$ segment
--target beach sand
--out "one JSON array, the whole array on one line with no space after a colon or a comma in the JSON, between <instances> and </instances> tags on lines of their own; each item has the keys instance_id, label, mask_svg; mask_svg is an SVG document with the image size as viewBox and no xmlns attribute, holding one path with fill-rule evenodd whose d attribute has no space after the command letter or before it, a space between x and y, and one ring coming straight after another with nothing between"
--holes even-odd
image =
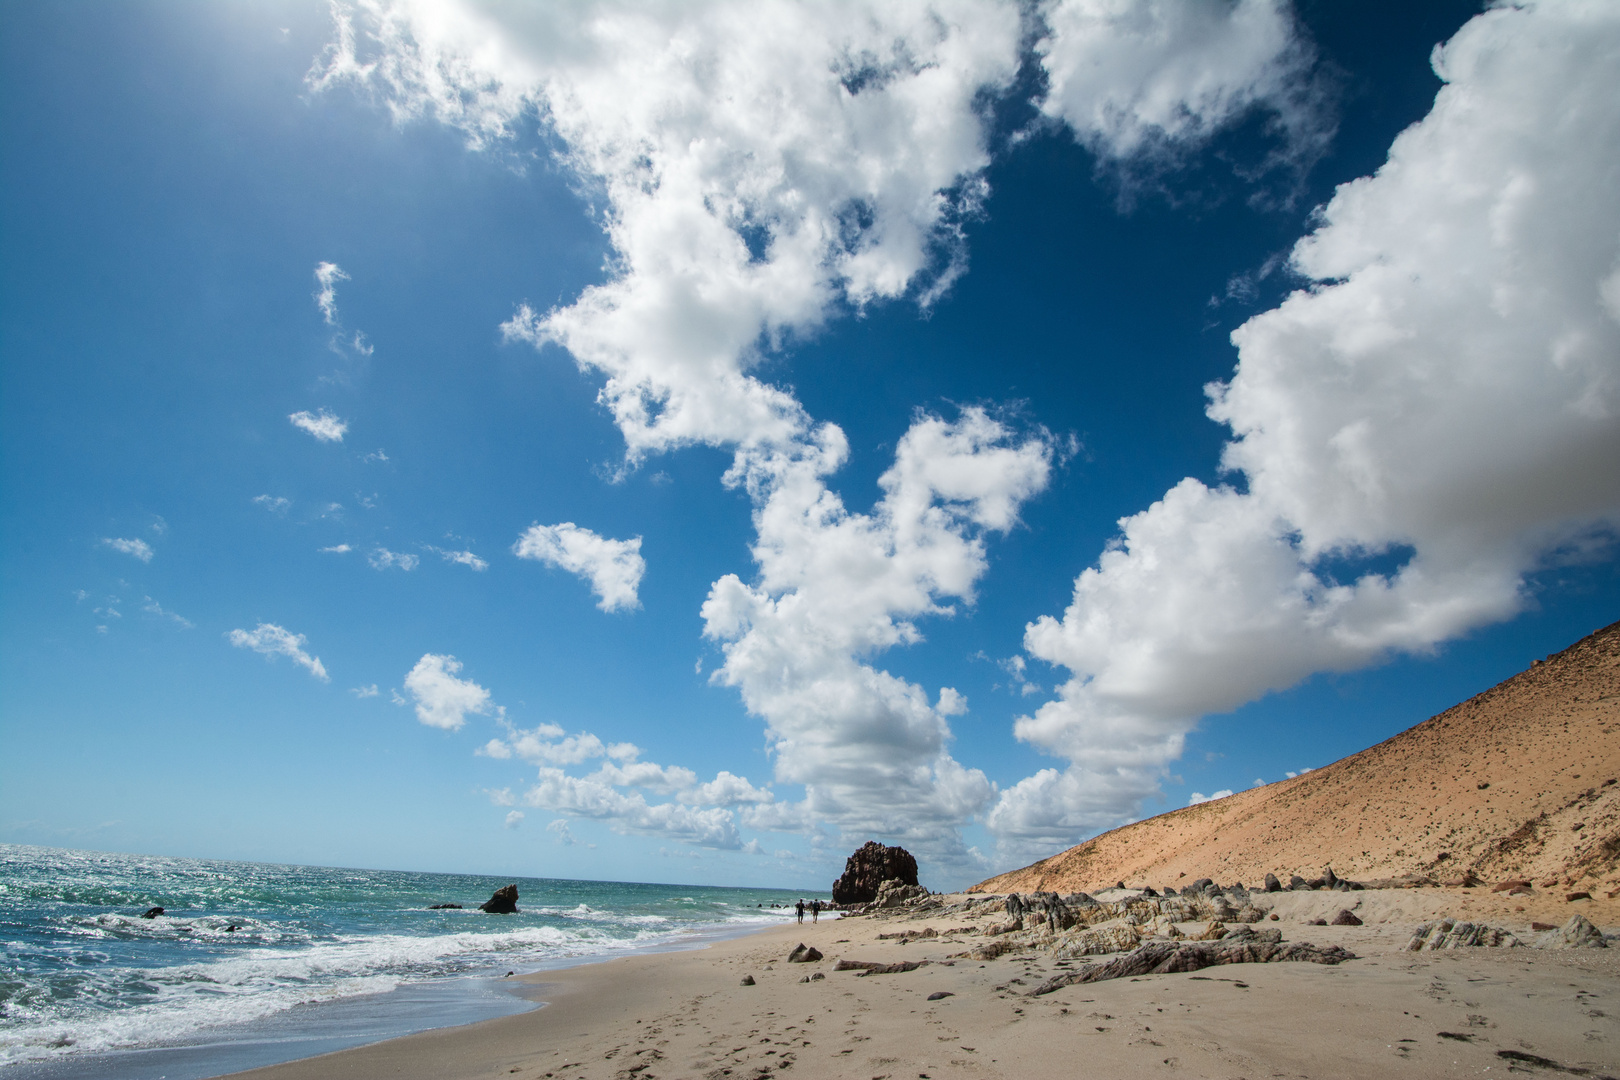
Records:
<instances>
[{"instance_id":1,"label":"beach sand","mask_svg":"<svg viewBox=\"0 0 1620 1080\"><path fill-rule=\"evenodd\" d=\"M630 957L522 978L524 992L549 1004L524 1015L435 1031L235 1075L260 1080L519 1077L523 1080L837 1078L1047 1077L1060 1076L1312 1077L1548 1075L1620 1076L1620 949L1475 948L1418 954L1403 949L1416 923L1442 913L1489 921L1528 937L1529 919L1561 922L1577 909L1607 930L1615 924L1613 906L1539 899L1529 905L1479 891L1426 889L1280 895L1276 907L1285 940L1344 946L1360 957L1334 967L1307 963L1248 964L1075 985L1035 998L1027 992L1063 968L1047 954L1015 954L984 962L951 957L985 941L979 933L945 933L969 922L951 915L864 917L776 927L697 950ZM836 960L931 962L910 972L865 976L832 970ZM1355 903L1365 926L1320 928L1306 922ZM826 954L820 963L788 964L784 958L800 941ZM877 937L930 926L942 936L905 943Z\"/></svg>"}]
</instances>

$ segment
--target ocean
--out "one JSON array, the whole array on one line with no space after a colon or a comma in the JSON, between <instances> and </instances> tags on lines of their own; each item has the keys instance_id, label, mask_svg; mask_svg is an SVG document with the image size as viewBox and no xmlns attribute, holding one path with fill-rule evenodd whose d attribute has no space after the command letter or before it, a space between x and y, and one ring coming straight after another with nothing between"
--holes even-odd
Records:
<instances>
[{"instance_id":1,"label":"ocean","mask_svg":"<svg viewBox=\"0 0 1620 1080\"><path fill-rule=\"evenodd\" d=\"M780 890L460 875L261 864L0 845L0 1080L195 1080L437 1027L467 1023L538 1007L502 981L509 971L521 974L643 950L682 948L790 919L796 894ZM490 915L476 910L498 888L511 882L520 890L518 915ZM141 913L159 905L165 914L148 919ZM461 903L464 909L431 909L442 903Z\"/></svg>"}]
</instances>

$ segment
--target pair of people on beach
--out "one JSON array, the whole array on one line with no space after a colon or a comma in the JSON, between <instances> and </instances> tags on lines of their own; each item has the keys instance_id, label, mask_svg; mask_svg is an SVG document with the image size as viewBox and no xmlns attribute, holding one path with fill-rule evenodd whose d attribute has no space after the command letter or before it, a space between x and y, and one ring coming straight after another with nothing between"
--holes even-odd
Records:
<instances>
[{"instance_id":1,"label":"pair of people on beach","mask_svg":"<svg viewBox=\"0 0 1620 1080\"><path fill-rule=\"evenodd\" d=\"M819 922L819 913L822 907L820 900L812 900L809 906L812 916L813 923ZM806 909L806 904L801 898L796 905L797 921L802 924L803 919Z\"/></svg>"}]
</instances>

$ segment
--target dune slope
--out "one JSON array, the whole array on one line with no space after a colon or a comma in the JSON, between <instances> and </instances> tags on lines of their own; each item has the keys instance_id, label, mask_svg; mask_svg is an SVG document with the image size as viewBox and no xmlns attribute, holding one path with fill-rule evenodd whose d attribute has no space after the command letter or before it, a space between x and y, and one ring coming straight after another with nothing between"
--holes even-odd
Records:
<instances>
[{"instance_id":1,"label":"dune slope","mask_svg":"<svg viewBox=\"0 0 1620 1080\"><path fill-rule=\"evenodd\" d=\"M1268 872L1314 878L1330 865L1339 876L1356 880L1421 875L1452 881L1471 874L1487 883L1522 877L1543 885L1607 891L1620 885L1620 623L1614 623L1477 696L1375 746L1299 777L1152 818L1108 832L1033 865L986 880L971 891L1093 890L1116 883L1162 886L1202 877L1256 884Z\"/></svg>"}]
</instances>

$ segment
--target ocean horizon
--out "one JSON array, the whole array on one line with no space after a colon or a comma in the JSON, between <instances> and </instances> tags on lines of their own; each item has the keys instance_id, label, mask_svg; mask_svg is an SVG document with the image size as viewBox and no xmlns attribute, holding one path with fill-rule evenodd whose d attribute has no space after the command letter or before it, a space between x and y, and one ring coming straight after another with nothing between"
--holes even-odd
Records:
<instances>
[{"instance_id":1,"label":"ocean horizon","mask_svg":"<svg viewBox=\"0 0 1620 1080\"><path fill-rule=\"evenodd\" d=\"M791 919L798 892L762 887L723 887L321 867L0 845L0 940L6 956L0 979L0 1075L9 1080L51 1080L62 1077L195 1080L440 1027L470 1023L539 1007L513 989L503 978L636 952L684 948ZM477 907L507 883L519 887L518 914L488 915Z\"/></svg>"}]
</instances>

